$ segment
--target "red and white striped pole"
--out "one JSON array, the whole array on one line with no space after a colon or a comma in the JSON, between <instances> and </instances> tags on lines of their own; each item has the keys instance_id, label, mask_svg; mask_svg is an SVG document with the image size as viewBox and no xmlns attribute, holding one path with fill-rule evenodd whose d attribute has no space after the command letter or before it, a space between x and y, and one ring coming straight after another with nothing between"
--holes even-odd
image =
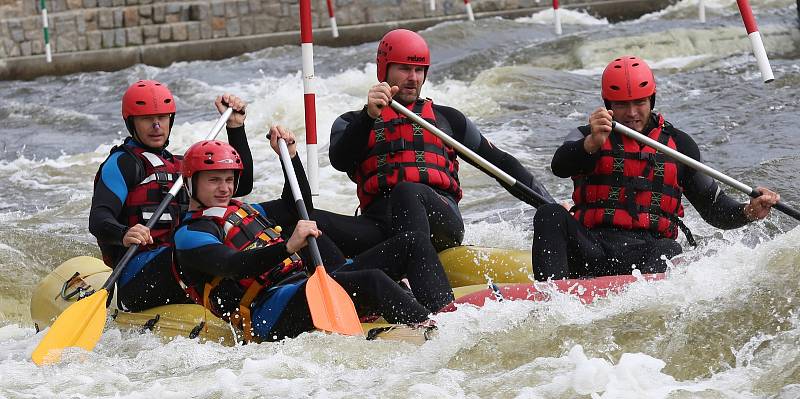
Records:
<instances>
[{"instance_id":1,"label":"red and white striped pole","mask_svg":"<svg viewBox=\"0 0 800 399\"><path fill-rule=\"evenodd\" d=\"M562 34L562 29L559 11L559 1L557 0L553 0L554 23L555 33L555 34L560 35Z\"/></svg>"},{"instance_id":2,"label":"red and white striped pole","mask_svg":"<svg viewBox=\"0 0 800 399\"><path fill-rule=\"evenodd\" d=\"M757 26L750 6L748 0L736 0L749 38L764 82L768 83L774 80L774 76Z\"/></svg>"},{"instance_id":3,"label":"red and white striped pole","mask_svg":"<svg viewBox=\"0 0 800 399\"><path fill-rule=\"evenodd\" d=\"M339 37L338 27L336 21L336 19L334 13L334 8L331 0L326 0L327 2L327 7L330 20L330 24L332 32L332 36L335 38Z\"/></svg>"},{"instance_id":4,"label":"red and white striped pole","mask_svg":"<svg viewBox=\"0 0 800 399\"><path fill-rule=\"evenodd\" d=\"M306 137L308 178L311 191L313 195L318 195L318 156L316 122L315 100L315 96L313 83L315 78L314 71L312 21L310 0L299 0L300 17L301 39L302 69L304 93L304 102Z\"/></svg>"},{"instance_id":5,"label":"red and white striped pole","mask_svg":"<svg viewBox=\"0 0 800 399\"><path fill-rule=\"evenodd\" d=\"M466 10L468 18L469 21L473 21L475 20L474 15L470 1L471 0L464 0Z\"/></svg>"},{"instance_id":6,"label":"red and white striped pole","mask_svg":"<svg viewBox=\"0 0 800 399\"><path fill-rule=\"evenodd\" d=\"M699 22L703 23L707 22L706 21L705 9L704 0L698 0L698 10Z\"/></svg>"}]
</instances>

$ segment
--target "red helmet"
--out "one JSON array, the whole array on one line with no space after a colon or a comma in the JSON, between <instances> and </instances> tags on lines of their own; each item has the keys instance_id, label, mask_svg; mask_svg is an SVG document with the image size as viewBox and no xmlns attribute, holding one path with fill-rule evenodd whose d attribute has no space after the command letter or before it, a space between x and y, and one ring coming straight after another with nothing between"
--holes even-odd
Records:
<instances>
[{"instance_id":1,"label":"red helmet","mask_svg":"<svg viewBox=\"0 0 800 399\"><path fill-rule=\"evenodd\" d=\"M127 121L130 116L135 116L165 114L174 114L176 110L175 102L172 94L164 84L153 80L141 80L129 86L123 96L122 101L122 113L123 119Z\"/></svg>"},{"instance_id":2,"label":"red helmet","mask_svg":"<svg viewBox=\"0 0 800 399\"><path fill-rule=\"evenodd\" d=\"M216 140L206 140L193 144L186 152L183 159L181 168L183 177L186 181L186 186L190 196L194 197L192 191L193 175L200 171L217 170L234 170L235 181L234 190L238 184L238 176L243 169L243 165L240 157L237 151L227 143Z\"/></svg>"},{"instance_id":3,"label":"red helmet","mask_svg":"<svg viewBox=\"0 0 800 399\"><path fill-rule=\"evenodd\" d=\"M629 101L649 97L651 97L651 106L654 106L655 95L656 91L656 84L654 76L651 70L645 61L638 57L632 56L624 56L616 59L607 65L603 73L601 93L602 97L605 101Z\"/></svg>"},{"instance_id":4,"label":"red helmet","mask_svg":"<svg viewBox=\"0 0 800 399\"><path fill-rule=\"evenodd\" d=\"M426 42L420 35L415 32L404 29L396 29L387 33L381 40L378 47L376 60L377 64L377 75L378 81L382 82L386 80L389 63L395 63L430 67L430 52Z\"/></svg>"}]
</instances>

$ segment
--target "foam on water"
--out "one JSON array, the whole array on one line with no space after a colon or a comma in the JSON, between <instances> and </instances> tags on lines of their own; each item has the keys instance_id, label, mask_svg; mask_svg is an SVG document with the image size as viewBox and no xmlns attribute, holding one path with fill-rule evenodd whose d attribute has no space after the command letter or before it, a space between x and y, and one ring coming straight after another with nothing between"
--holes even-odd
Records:
<instances>
[{"instance_id":1,"label":"foam on water","mask_svg":"<svg viewBox=\"0 0 800 399\"><path fill-rule=\"evenodd\" d=\"M598 19L590 15L584 11L578 11L560 8L559 11L561 22L562 24L575 25L608 25L608 22L606 18ZM523 17L515 19L516 22L523 23L548 24L553 24L554 14L552 8L540 11L539 11L528 17Z\"/></svg>"},{"instance_id":2,"label":"foam on water","mask_svg":"<svg viewBox=\"0 0 800 399\"><path fill-rule=\"evenodd\" d=\"M281 343L227 347L180 338L166 343L151 335L107 328L94 353L69 352L61 365L38 368L28 358L42 336L34 334L25 311L34 285L57 264L75 255L98 253L86 226L93 175L111 147L125 137L115 104L113 133L88 142L86 150L45 157L26 155L0 161L0 172L6 177L0 199L0 263L5 271L0 278L0 397L122 397L126 398L243 397L391 397L650 398L694 397L711 398L799 397L800 323L798 229L789 230L782 215L737 230L721 232L705 223L690 205L686 217L701 245L693 250L680 238L687 251L665 280L633 283L622 292L586 305L541 283L553 298L547 302L514 301L492 302L480 309L462 305L457 312L438 315L439 337L421 346L310 333ZM763 94L742 88L757 82L758 74L732 0L705 0L712 23L704 26L691 22L697 1L682 1L660 14L613 26L565 9L561 19L583 33L552 39L549 10L519 21L480 21L476 25L442 24L425 32L441 47L468 48L495 62L483 71L440 76L426 83L423 94L466 113L494 143L517 156L559 199L568 197L572 183L552 177L547 170L551 153L568 129L583 123L595 105L597 77L609 59L625 49L645 58L657 71L662 104L675 108L717 105L707 99L710 92L732 98L731 92L692 84L699 79L713 79L716 85L734 84L737 99L724 102L725 107L748 105L773 119L788 119L798 106L791 89L797 85L796 47L800 36L794 24L780 19L790 0L753 3L769 53L780 60L775 69L783 83L773 88L776 99L769 109L750 103ZM182 105L169 150L177 154L205 136L215 121L210 96L228 91L249 100L247 129L256 168L254 192L246 200L261 201L278 197L284 183L278 159L263 137L269 124L280 123L296 131L305 161L301 75L298 69L286 66L296 49L280 48L231 60L179 63L167 68L137 66L120 73L87 74L66 78L97 84L97 92L110 91L141 78L168 79ZM331 168L327 156L329 126L342 111L360 109L375 75L374 49L355 46L336 50L366 61L328 67L329 73L317 77L317 118L321 158L319 207L348 214L354 210L354 186L345 175ZM462 161L466 244L529 249L533 209L510 196L492 179ZM791 137L771 140L769 125L745 148L729 148L748 121L719 108L713 110L730 117L711 121L714 132L700 141L702 151L749 181L790 182L795 179ZM505 59L480 46L472 48L472 30L506 30L523 22L533 33L524 46ZM454 63L471 63L476 59L453 50ZM83 113L66 109L55 118L80 119ZM766 149L753 163L747 159L749 147ZM221 70L210 77L191 75L197 70ZM260 65L244 72L236 67L250 63Z\"/></svg>"}]
</instances>

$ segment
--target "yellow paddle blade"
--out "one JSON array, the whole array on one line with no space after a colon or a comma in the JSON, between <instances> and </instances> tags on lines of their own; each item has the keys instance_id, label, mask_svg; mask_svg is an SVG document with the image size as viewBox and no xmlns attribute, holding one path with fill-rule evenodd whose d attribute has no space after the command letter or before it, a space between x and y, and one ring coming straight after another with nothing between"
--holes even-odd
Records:
<instances>
[{"instance_id":1,"label":"yellow paddle blade","mask_svg":"<svg viewBox=\"0 0 800 399\"><path fill-rule=\"evenodd\" d=\"M38 365L59 363L63 349L70 347L80 347L88 351L92 351L102 334L106 319L106 304L109 292L105 289L101 289L87 298L82 299L68 307L55 321L32 354L32 360Z\"/></svg>"},{"instance_id":2,"label":"yellow paddle blade","mask_svg":"<svg viewBox=\"0 0 800 399\"><path fill-rule=\"evenodd\" d=\"M363 331L354 305L348 293L334 280L327 274L323 266L319 265L314 273L306 283L306 292L307 300L314 326L318 329L345 335L363 335Z\"/></svg>"}]
</instances>

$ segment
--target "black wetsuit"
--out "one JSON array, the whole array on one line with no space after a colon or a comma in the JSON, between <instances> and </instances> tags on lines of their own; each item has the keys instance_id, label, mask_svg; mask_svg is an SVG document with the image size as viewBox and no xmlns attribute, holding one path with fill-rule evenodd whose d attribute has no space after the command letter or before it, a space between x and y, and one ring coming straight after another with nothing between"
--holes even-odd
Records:
<instances>
[{"instance_id":1,"label":"black wetsuit","mask_svg":"<svg viewBox=\"0 0 800 399\"><path fill-rule=\"evenodd\" d=\"M122 239L130 226L125 218L123 210L127 194L145 178L136 158L125 151L116 151L101 166L95 183L89 219L89 230L97 239L99 244L106 246L113 253L111 261L113 268L128 249L122 245ZM118 305L126 310L137 311L166 304L183 303L191 303L177 283L172 273L173 251L171 247L161 247L154 250L144 251L140 249L126 266L117 284ZM244 126L227 130L229 142L238 152L242 160L244 168L240 177L236 195L241 196L249 194L252 189L253 172L252 167L252 159ZM176 196L184 209L188 208L188 200L185 195ZM164 150L156 154L165 159L172 159L174 155Z\"/></svg>"},{"instance_id":2,"label":"black wetsuit","mask_svg":"<svg viewBox=\"0 0 800 399\"><path fill-rule=\"evenodd\" d=\"M324 232L317 240L326 270L352 297L359 315L380 314L391 323L412 323L424 321L430 313L436 312L453 300L453 295L438 256L428 240L411 232L385 241L348 261ZM238 251L222 244L224 239L219 227L213 220L201 218L184 222L176 234L177 257L181 270L191 282L200 288L215 276L237 279L255 277L274 267L289 256L285 242L266 247L242 251ZM304 290L300 288L280 311L279 319L269 331L260 331L258 325L253 325L260 339L271 340L294 336L313 329ZM295 226L299 218L289 184L285 184L281 199L252 205L257 210L280 226ZM299 156L292 159L306 207L313 208L312 197ZM252 314L262 314L270 293L264 292L251 304ZM236 305L244 292L229 284L226 295L232 298L230 307ZM413 294L413 298L395 281L408 277ZM314 264L305 250L300 253L305 265ZM289 238L291 227L280 232L286 242Z\"/></svg>"},{"instance_id":3,"label":"black wetsuit","mask_svg":"<svg viewBox=\"0 0 800 399\"><path fill-rule=\"evenodd\" d=\"M378 197L357 216L346 216L318 210L314 217L346 255L354 256L388 237L407 231L415 231L430 238L438 251L459 245L463 239L464 227L456 199L451 194L420 183L403 182L394 187L391 193ZM488 161L512 176L518 181L532 188L548 200L554 202L547 190L512 156L497 148L484 137L473 123L459 111L450 107L434 104L433 108L437 127ZM368 115L366 108L342 114L333 124L329 154L332 166L352 177L359 165L367 155L368 139L375 120ZM503 187L523 201L530 201L522 194L500 181ZM538 207L541 203L530 203ZM481 168L467 159L474 166Z\"/></svg>"},{"instance_id":4,"label":"black wetsuit","mask_svg":"<svg viewBox=\"0 0 800 399\"><path fill-rule=\"evenodd\" d=\"M560 205L546 205L537 209L534 219L534 237L532 249L534 276L539 280L630 274L633 266L646 273L663 272L666 268L665 260L681 253L683 248L673 239L663 238L648 230L626 230L612 227L586 228ZM721 229L733 229L749 223L743 212L744 205L724 194L715 180L678 162L678 180L685 196L709 224ZM583 148L585 137L591 133L588 126L584 126L571 133L557 150L551 164L554 175L564 178L592 173L600 153L588 154ZM698 146L689 135L667 124L663 131L672 136L678 151L698 161L702 161ZM654 113L645 131L649 131L657 124Z\"/></svg>"}]
</instances>

